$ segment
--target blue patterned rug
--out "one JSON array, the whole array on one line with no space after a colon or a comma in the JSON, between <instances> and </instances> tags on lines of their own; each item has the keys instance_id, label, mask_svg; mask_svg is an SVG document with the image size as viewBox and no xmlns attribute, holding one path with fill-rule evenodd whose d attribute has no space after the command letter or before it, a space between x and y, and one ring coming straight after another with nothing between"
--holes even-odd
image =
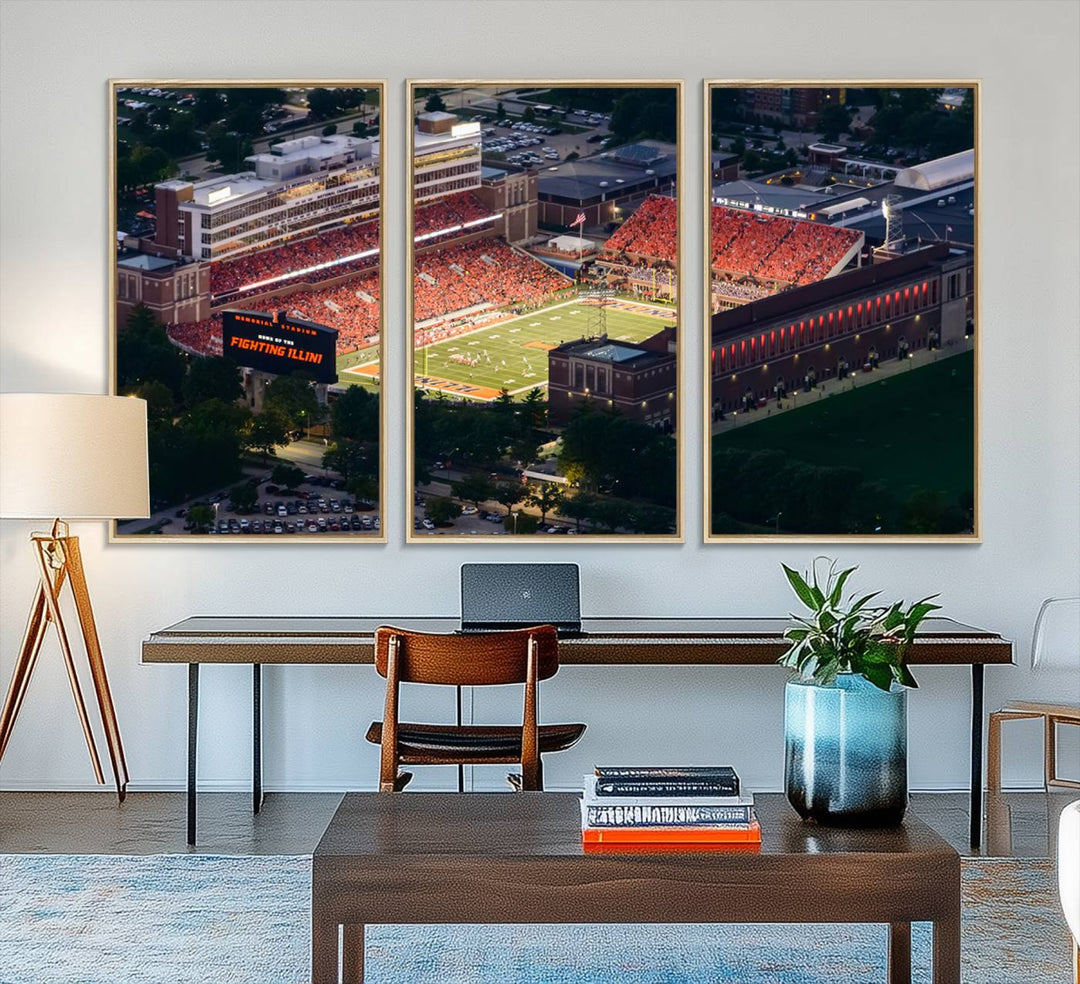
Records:
<instances>
[{"instance_id":1,"label":"blue patterned rug","mask_svg":"<svg viewBox=\"0 0 1080 984\"><path fill-rule=\"evenodd\" d=\"M310 932L310 858L188 855L118 856L0 855L0 981L4 984L202 984L303 984L308 980ZM370 926L367 933L368 984L861 984L885 980L885 930L883 926L677 925L647 926ZM1066 980L1070 963L1066 926L1058 908L1053 864L1045 860L966 859L963 864L963 979L970 984L1036 984ZM930 927L913 926L914 981L930 984Z\"/></svg>"}]
</instances>

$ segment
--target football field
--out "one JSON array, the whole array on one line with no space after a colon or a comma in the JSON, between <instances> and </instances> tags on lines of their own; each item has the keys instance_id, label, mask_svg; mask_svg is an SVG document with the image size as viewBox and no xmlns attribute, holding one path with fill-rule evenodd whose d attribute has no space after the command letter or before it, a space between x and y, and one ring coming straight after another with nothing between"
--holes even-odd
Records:
<instances>
[{"instance_id":1,"label":"football field","mask_svg":"<svg viewBox=\"0 0 1080 984\"><path fill-rule=\"evenodd\" d=\"M558 302L546 308L444 340L417 350L415 354L415 385L422 389L435 390L482 401L494 400L504 388L519 399L532 388L546 386L548 374L547 351L563 342L579 339L597 325L597 309L575 298ZM640 341L653 335L674 322L675 310L661 306L617 299L606 305L606 328L609 339L616 341ZM377 373L377 364L371 361L346 371L370 376Z\"/></svg>"}]
</instances>

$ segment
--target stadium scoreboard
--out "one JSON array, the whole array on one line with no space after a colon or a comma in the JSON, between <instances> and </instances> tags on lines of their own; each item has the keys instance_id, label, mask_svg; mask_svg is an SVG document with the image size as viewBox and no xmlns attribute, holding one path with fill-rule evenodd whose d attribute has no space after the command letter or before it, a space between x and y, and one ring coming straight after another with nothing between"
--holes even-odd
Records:
<instances>
[{"instance_id":1,"label":"stadium scoreboard","mask_svg":"<svg viewBox=\"0 0 1080 984\"><path fill-rule=\"evenodd\" d=\"M298 375L323 383L337 383L336 354L337 330L315 323L287 317L285 311L274 315L234 310L222 312L223 338L223 353L245 367L278 375Z\"/></svg>"}]
</instances>

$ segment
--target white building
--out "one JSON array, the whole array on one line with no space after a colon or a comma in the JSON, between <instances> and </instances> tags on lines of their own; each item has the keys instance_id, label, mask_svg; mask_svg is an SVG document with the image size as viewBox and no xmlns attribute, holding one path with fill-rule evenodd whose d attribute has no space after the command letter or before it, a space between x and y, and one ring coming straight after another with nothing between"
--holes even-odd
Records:
<instances>
[{"instance_id":1,"label":"white building","mask_svg":"<svg viewBox=\"0 0 1080 984\"><path fill-rule=\"evenodd\" d=\"M444 112L429 112L418 115L413 137L414 199L416 203L448 194L479 188L481 183L481 126L479 122L459 122L455 114Z\"/></svg>"},{"instance_id":2,"label":"white building","mask_svg":"<svg viewBox=\"0 0 1080 984\"><path fill-rule=\"evenodd\" d=\"M179 179L157 184L157 244L176 248L182 256L217 261L354 220L374 217L379 211L379 142L344 136L308 136L278 143L269 150L246 158L254 169L194 183Z\"/></svg>"}]
</instances>

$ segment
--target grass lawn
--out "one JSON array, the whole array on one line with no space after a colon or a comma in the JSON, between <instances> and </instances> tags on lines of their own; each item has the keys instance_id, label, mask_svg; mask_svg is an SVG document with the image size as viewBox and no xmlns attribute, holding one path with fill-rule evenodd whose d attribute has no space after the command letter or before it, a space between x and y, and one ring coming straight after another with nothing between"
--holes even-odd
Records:
<instances>
[{"instance_id":1,"label":"grass lawn","mask_svg":"<svg viewBox=\"0 0 1080 984\"><path fill-rule=\"evenodd\" d=\"M970 351L794 409L785 413L713 436L712 449L779 450L795 459L819 465L846 465L860 469L867 480L882 480L901 498L917 490L935 490L951 501L974 488L974 355Z\"/></svg>"},{"instance_id":2,"label":"grass lawn","mask_svg":"<svg viewBox=\"0 0 1080 984\"><path fill-rule=\"evenodd\" d=\"M562 342L582 337L595 322L596 309L571 298L500 324L487 327L417 350L415 365L417 385L480 399L492 399L504 388L520 397L534 387L546 385L548 373L547 351ZM675 311L666 307L662 318L632 310L609 307L606 314L607 333L611 341L640 341L653 335L674 321ZM619 306L630 307L629 302L618 301ZM649 311L652 306L642 306L639 311Z\"/></svg>"}]
</instances>

